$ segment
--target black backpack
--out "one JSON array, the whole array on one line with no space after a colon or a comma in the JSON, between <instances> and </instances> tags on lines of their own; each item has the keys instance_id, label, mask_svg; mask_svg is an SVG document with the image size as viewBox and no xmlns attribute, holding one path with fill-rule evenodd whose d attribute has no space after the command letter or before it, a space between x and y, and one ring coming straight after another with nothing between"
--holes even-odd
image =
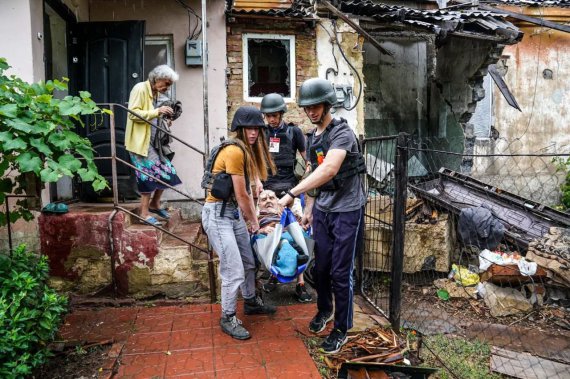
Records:
<instances>
[{"instance_id":1,"label":"black backpack","mask_svg":"<svg viewBox=\"0 0 570 379\"><path fill-rule=\"evenodd\" d=\"M222 217L224 213L227 203L231 198L233 194L233 184L231 175L225 172L220 172L213 175L212 171L215 161L220 151L227 146L232 145L238 146L243 150L242 146L234 139L228 139L223 141L212 149L206 164L205 171L201 183L202 188L210 190L211 195L219 199L223 199L223 203L220 215ZM246 187L249 194L249 179L246 171L245 175Z\"/></svg>"}]
</instances>

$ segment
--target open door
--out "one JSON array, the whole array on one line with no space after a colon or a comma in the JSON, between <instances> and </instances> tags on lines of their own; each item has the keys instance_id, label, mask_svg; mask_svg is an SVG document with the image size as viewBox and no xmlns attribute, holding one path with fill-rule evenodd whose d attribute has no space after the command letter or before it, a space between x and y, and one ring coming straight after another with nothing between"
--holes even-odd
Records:
<instances>
[{"instance_id":1,"label":"open door","mask_svg":"<svg viewBox=\"0 0 570 379\"><path fill-rule=\"evenodd\" d=\"M100 22L78 23L70 29L70 57L71 77L75 79L70 84L70 91L76 95L81 89L90 92L94 101L98 103L115 103L127 105L130 91L135 84L146 79L143 75L144 30L145 26L144 21L125 21L121 22ZM96 152L96 156L111 156L109 117L97 116L85 117L85 128L80 128L79 132L90 140ZM120 163L117 166L118 178L119 199L133 199L138 197L133 170ZM116 146L118 157L130 162L127 152L124 147L124 137L127 112L120 109L115 109ZM82 201L95 201L112 196L111 190L96 194L88 182L79 186L79 196ZM100 173L111 183L111 160L98 160L96 163Z\"/></svg>"}]
</instances>

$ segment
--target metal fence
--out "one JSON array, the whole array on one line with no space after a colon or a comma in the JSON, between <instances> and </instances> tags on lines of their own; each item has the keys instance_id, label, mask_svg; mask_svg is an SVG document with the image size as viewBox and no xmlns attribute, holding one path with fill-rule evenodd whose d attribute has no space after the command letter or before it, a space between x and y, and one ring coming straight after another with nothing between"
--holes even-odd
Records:
<instances>
[{"instance_id":1,"label":"metal fence","mask_svg":"<svg viewBox=\"0 0 570 379\"><path fill-rule=\"evenodd\" d=\"M497 378L506 376L524 378L569 378L570 371L570 215L560 210L561 188L566 184L568 152L513 153L503 141L471 141L436 138L428 139L400 135L362 140L368 170L366 182L367 195L365 241L359 272L362 293L367 300L388 317L393 327L402 331L410 343L409 358L412 364L440 367L439 378Z\"/></svg>"}]
</instances>

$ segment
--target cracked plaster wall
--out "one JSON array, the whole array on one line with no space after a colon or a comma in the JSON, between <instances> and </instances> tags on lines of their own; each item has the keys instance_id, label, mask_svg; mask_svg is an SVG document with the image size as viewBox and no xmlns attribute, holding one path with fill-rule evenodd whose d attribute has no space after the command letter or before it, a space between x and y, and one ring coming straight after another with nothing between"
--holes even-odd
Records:
<instances>
[{"instance_id":1,"label":"cracked plaster wall","mask_svg":"<svg viewBox=\"0 0 570 379\"><path fill-rule=\"evenodd\" d=\"M354 72L346 62L339 50L338 46L335 42L333 47L334 28L331 20L325 19L321 19L316 29L316 44L318 67L318 77L323 78L327 78L327 69L334 69L337 73L330 72L328 78L335 86L348 85L352 87L354 95L352 99L351 106L352 107L357 98L360 84ZM361 77L363 85L365 84L363 70L364 63L363 50L363 39L359 37L352 27L339 20L336 27L338 41L342 48L345 55ZM350 126L357 135L364 133L364 92L363 90L361 98L356 106L353 110L349 111L343 108L339 108L333 109L333 116L337 118L345 118ZM358 23L358 19L355 19L351 21Z\"/></svg>"},{"instance_id":2,"label":"cracked plaster wall","mask_svg":"<svg viewBox=\"0 0 570 379\"><path fill-rule=\"evenodd\" d=\"M391 135L403 132L411 134L414 140L422 139L424 148L445 150L461 153L472 153L475 141L471 126L468 122L475 110L477 102L484 97L482 78L487 72L488 65L497 62L503 47L488 41L453 37L437 41L433 35L425 33L407 32L401 33L385 32L374 34L375 38L394 53L393 57L381 54L371 45L365 43L364 68L366 87L365 127L367 136ZM418 153L420 160L434 172L442 166L468 173L473 165L470 157L463 160L459 157L436 154L429 155Z\"/></svg>"},{"instance_id":3,"label":"cracked plaster wall","mask_svg":"<svg viewBox=\"0 0 570 379\"><path fill-rule=\"evenodd\" d=\"M570 149L570 135L567 130L570 123L570 113L567 106L570 102L570 64L570 34L522 23L516 25L525 33L522 41L516 45L506 47L498 64L499 70L522 110L521 112L509 106L496 87L493 93L494 128L497 132L489 139L477 139L474 150L479 154L518 153L568 153ZM539 159L524 157L512 158L494 157L496 158L479 158L474 163L473 174L482 180L535 201L555 206L560 200L560 185L564 182L565 172L557 170L551 156ZM542 16L548 19L552 18L557 9L545 8ZM567 13L565 18L558 18L559 23L570 18ZM545 70L551 70L551 76L545 75Z\"/></svg>"}]
</instances>

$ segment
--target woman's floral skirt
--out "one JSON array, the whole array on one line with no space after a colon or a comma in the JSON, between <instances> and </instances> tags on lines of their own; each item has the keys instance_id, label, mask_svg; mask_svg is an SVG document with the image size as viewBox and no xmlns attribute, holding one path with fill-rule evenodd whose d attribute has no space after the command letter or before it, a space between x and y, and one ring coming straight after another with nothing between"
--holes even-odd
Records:
<instances>
[{"instance_id":1,"label":"woman's floral skirt","mask_svg":"<svg viewBox=\"0 0 570 379\"><path fill-rule=\"evenodd\" d=\"M147 157L145 157L133 153L129 153L132 162L135 167L144 172L135 171L138 189L140 193L150 193L158 189L160 190L169 188L153 179L157 178L171 186L181 184L181 181L177 175L176 170L170 161L166 158L161 159L153 147L149 145L149 151Z\"/></svg>"}]
</instances>

